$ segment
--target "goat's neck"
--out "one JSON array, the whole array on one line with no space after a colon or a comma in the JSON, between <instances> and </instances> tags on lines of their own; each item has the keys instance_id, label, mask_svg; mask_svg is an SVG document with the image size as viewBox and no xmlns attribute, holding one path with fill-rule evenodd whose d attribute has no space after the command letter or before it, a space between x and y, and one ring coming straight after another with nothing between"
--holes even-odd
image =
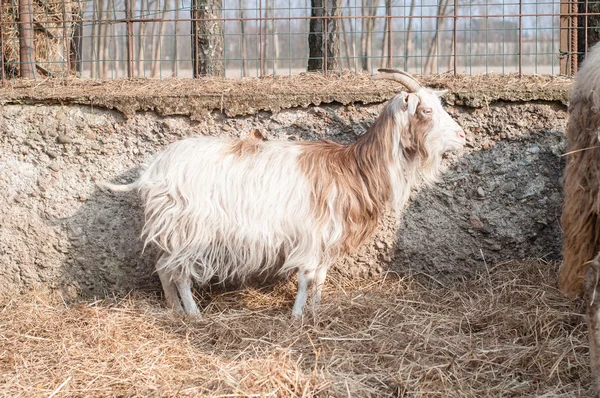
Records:
<instances>
[{"instance_id":1,"label":"goat's neck","mask_svg":"<svg viewBox=\"0 0 600 398\"><path fill-rule=\"evenodd\" d=\"M400 210L409 198L411 189L417 183L419 172L419 160L415 157L410 157L403 151L400 141L400 135L401 129L406 127L399 125L399 121L393 116L390 109L386 108L365 134L360 137L355 143L350 146L352 151L355 155L357 164L365 183L369 186L369 181L385 181L386 187L385 191L391 193L385 201L392 205L396 211Z\"/></svg>"}]
</instances>

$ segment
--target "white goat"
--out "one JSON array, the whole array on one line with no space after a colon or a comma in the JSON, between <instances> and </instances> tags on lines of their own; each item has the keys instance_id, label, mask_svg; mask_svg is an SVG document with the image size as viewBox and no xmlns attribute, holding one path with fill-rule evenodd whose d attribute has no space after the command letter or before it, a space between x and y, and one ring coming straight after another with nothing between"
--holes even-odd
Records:
<instances>
[{"instance_id":1,"label":"white goat","mask_svg":"<svg viewBox=\"0 0 600 398\"><path fill-rule=\"evenodd\" d=\"M126 185L100 184L104 187L116 191L140 190L145 207L146 221L142 232L146 244L153 242L164 252L156 265L169 307L182 312L179 296L186 313L200 314L191 292L192 278L204 285L214 278L223 281L230 279L241 280L250 275L274 271L282 273L298 271L298 290L292 314L295 318L302 315L310 287L314 285L313 304L319 302L327 271L337 258L361 245L375 230L386 207L402 208L420 177L430 184L437 179L443 152L461 149L465 142L464 132L443 109L439 97L443 93L424 88L410 75L394 70L382 70L383 74L374 76L398 81L410 89L391 99L369 130L350 146L327 141L311 142L287 142L204 137L189 138L172 144L154 158L136 182Z\"/></svg>"}]
</instances>

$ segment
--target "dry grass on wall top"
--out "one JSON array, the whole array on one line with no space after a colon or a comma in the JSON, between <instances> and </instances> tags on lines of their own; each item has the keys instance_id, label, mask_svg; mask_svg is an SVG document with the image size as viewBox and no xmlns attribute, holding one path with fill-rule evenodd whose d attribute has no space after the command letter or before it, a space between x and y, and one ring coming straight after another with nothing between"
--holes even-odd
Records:
<instances>
[{"instance_id":1,"label":"dry grass on wall top","mask_svg":"<svg viewBox=\"0 0 600 398\"><path fill-rule=\"evenodd\" d=\"M314 104L337 102L344 104L383 102L404 89L399 83L381 79L373 80L369 73L355 73L346 71L340 74L303 73L298 75L257 78L220 79L214 78L190 79L128 79L106 80L66 79L40 79L36 81L8 80L0 88L0 104L13 103L58 103L62 105L72 103L117 109L129 116L136 111L156 110L161 116L174 115L190 115L201 111L222 110L229 116L252 114L260 110L277 111L287 108L304 107ZM440 89L447 88L451 93L444 98L450 103L479 107L485 106L494 101L549 101L566 103L573 79L563 77L547 76L485 75L455 77L450 74L429 76L417 76L423 85Z\"/></svg>"},{"instance_id":2,"label":"dry grass on wall top","mask_svg":"<svg viewBox=\"0 0 600 398\"><path fill-rule=\"evenodd\" d=\"M378 280L339 281L334 277L327 282L323 304L316 317L308 316L303 323L292 323L288 316L296 289L292 281L269 289L243 289L199 298L206 310L203 321L171 315L154 296L137 293L123 299L107 299L66 304L58 297L39 293L1 299L0 312L0 396L267 396L287 397L308 396L394 396L461 397L586 396L590 384L584 319L581 310L563 298L556 288L557 264L534 262L500 264L474 279L445 286L423 276L399 278L393 274Z\"/></svg>"},{"instance_id":3,"label":"dry grass on wall top","mask_svg":"<svg viewBox=\"0 0 600 398\"><path fill-rule=\"evenodd\" d=\"M52 76L63 76L66 70L64 37L65 33L68 38L73 36L74 27L72 22L77 20L83 6L83 2L66 0L56 1L33 0L32 16L34 28L34 53L36 62L44 71L50 72ZM18 1L2 0L3 12L0 16L1 30L3 47L1 52L4 56L5 68L9 78L19 75L18 65L20 61L19 48L19 37L17 24L18 10ZM65 23L62 22L65 17ZM64 28L66 23L66 31Z\"/></svg>"}]
</instances>

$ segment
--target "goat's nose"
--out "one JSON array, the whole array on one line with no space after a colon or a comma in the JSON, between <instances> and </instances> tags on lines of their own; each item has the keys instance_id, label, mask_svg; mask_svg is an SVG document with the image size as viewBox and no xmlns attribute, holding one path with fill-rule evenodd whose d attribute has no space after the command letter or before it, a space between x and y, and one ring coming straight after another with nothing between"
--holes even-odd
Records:
<instances>
[{"instance_id":1,"label":"goat's nose","mask_svg":"<svg viewBox=\"0 0 600 398\"><path fill-rule=\"evenodd\" d=\"M460 138L464 140L466 138L464 130L460 129L456 131L456 135Z\"/></svg>"}]
</instances>

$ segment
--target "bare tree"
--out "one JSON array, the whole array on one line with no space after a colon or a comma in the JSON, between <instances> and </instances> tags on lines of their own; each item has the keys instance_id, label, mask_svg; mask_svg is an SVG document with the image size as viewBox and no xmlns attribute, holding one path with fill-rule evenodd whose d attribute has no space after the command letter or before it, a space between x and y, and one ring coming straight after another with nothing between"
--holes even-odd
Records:
<instances>
[{"instance_id":1,"label":"bare tree","mask_svg":"<svg viewBox=\"0 0 600 398\"><path fill-rule=\"evenodd\" d=\"M277 72L277 63L279 56L279 42L278 31L277 27L278 21L276 20L272 20L272 24L273 46L273 74L274 76ZM274 17L274 11L275 10L271 9L271 16Z\"/></svg>"},{"instance_id":2,"label":"bare tree","mask_svg":"<svg viewBox=\"0 0 600 398\"><path fill-rule=\"evenodd\" d=\"M19 38L20 76L23 78L32 79L36 79L33 27L33 17L32 15L33 9L31 0L19 0L18 10L19 12L19 21L18 25L19 29Z\"/></svg>"},{"instance_id":3,"label":"bare tree","mask_svg":"<svg viewBox=\"0 0 600 398\"><path fill-rule=\"evenodd\" d=\"M270 44L270 38L272 34L272 22L267 18L270 18L270 11L272 11L272 5L270 0L265 0L265 20L263 25L264 33L263 40L261 44L262 46L262 53L265 60L262 65L261 75L267 75L267 70L268 66L266 60L268 56Z\"/></svg>"},{"instance_id":4,"label":"bare tree","mask_svg":"<svg viewBox=\"0 0 600 398\"><path fill-rule=\"evenodd\" d=\"M340 21L341 30L342 32L342 36L344 43L345 52L347 64L347 66L350 70L352 68L351 59L350 43L353 39L352 25L350 21L350 31L351 33L349 38L348 33L345 26L346 24L346 19L342 18ZM349 5L350 0L348 0Z\"/></svg>"},{"instance_id":5,"label":"bare tree","mask_svg":"<svg viewBox=\"0 0 600 398\"><path fill-rule=\"evenodd\" d=\"M407 30L405 50L405 61L404 70L408 72L409 64L409 58L412 54L412 45L413 23L415 7L416 0L412 0L410 8L409 19Z\"/></svg>"},{"instance_id":6,"label":"bare tree","mask_svg":"<svg viewBox=\"0 0 600 398\"><path fill-rule=\"evenodd\" d=\"M338 27L339 19L336 18L332 19L327 17L339 16L341 12L341 0L311 0L311 16L316 18L310 18L308 43L309 47L308 71L324 70L325 62L324 64L325 55L327 58L327 70L334 70L338 68L338 64L337 59L339 55L339 42ZM325 37L327 37L327 43L325 43Z\"/></svg>"},{"instance_id":7,"label":"bare tree","mask_svg":"<svg viewBox=\"0 0 600 398\"><path fill-rule=\"evenodd\" d=\"M101 65L102 77L105 78L108 76L110 55L110 46L112 41L110 36L111 26L107 23L103 25L102 34L102 42L101 55L102 63ZM114 0L106 0L106 8L105 12L107 17L103 19L108 22L111 10L114 10Z\"/></svg>"},{"instance_id":8,"label":"bare tree","mask_svg":"<svg viewBox=\"0 0 600 398\"><path fill-rule=\"evenodd\" d=\"M448 0L440 0L438 7L438 16L435 21L435 32L430 45L426 62L424 69L424 73L433 73L437 66L437 60L438 40L440 35L440 31L443 25L445 20L441 17L445 16L448 4Z\"/></svg>"},{"instance_id":9,"label":"bare tree","mask_svg":"<svg viewBox=\"0 0 600 398\"><path fill-rule=\"evenodd\" d=\"M192 37L192 55L193 73L194 77L204 76L208 75L215 76L224 76L224 64L223 60L224 52L223 27L221 18L222 14L222 0L192 0L192 21L191 25Z\"/></svg>"},{"instance_id":10,"label":"bare tree","mask_svg":"<svg viewBox=\"0 0 600 398\"><path fill-rule=\"evenodd\" d=\"M178 47L179 42L178 39L178 35L179 31L178 26L178 22L180 18L180 0L174 0L175 14L174 32L173 49L172 75L176 77L178 70L178 58L179 54Z\"/></svg>"},{"instance_id":11,"label":"bare tree","mask_svg":"<svg viewBox=\"0 0 600 398\"><path fill-rule=\"evenodd\" d=\"M151 76L154 77L158 76L160 67L162 45L165 28L164 20L170 5L170 0L164 0L163 7L161 14L161 20L158 24L158 34L153 36L153 42L152 49L153 47L152 65ZM159 13L159 3L157 0L157 16Z\"/></svg>"},{"instance_id":12,"label":"bare tree","mask_svg":"<svg viewBox=\"0 0 600 398\"><path fill-rule=\"evenodd\" d=\"M391 18L392 14L392 0L385 0L386 16L384 26L384 36L382 42L380 67L382 68L386 67L391 68L392 66L391 53L392 55L392 43L390 35L391 30L390 25L392 22ZM387 50L387 57L385 56Z\"/></svg>"},{"instance_id":13,"label":"bare tree","mask_svg":"<svg viewBox=\"0 0 600 398\"><path fill-rule=\"evenodd\" d=\"M377 12L377 8L379 4L379 0L376 0L370 4L368 0L363 0L362 4L363 16L368 16L368 18L363 18L362 21L361 44L362 70L372 70L372 50L371 52L372 44L373 32L375 24L375 17Z\"/></svg>"},{"instance_id":14,"label":"bare tree","mask_svg":"<svg viewBox=\"0 0 600 398\"><path fill-rule=\"evenodd\" d=\"M370 70L369 60L368 35L367 33L369 29L369 18L364 18L364 16L370 15L369 14L368 6L369 2L368 0L362 0L361 13L362 17L361 22L361 51L360 55L361 59L361 69L366 70Z\"/></svg>"},{"instance_id":15,"label":"bare tree","mask_svg":"<svg viewBox=\"0 0 600 398\"><path fill-rule=\"evenodd\" d=\"M138 43L137 66L137 77L143 77L145 72L144 63L145 42L146 22L139 22L138 39ZM139 17L144 19L147 6L148 0L141 0L140 13Z\"/></svg>"},{"instance_id":16,"label":"bare tree","mask_svg":"<svg viewBox=\"0 0 600 398\"><path fill-rule=\"evenodd\" d=\"M248 75L247 64L247 40L245 34L245 22L244 17L245 19L244 9L245 5L243 0L239 0L240 19L241 47L242 69L242 76L245 77Z\"/></svg>"}]
</instances>

